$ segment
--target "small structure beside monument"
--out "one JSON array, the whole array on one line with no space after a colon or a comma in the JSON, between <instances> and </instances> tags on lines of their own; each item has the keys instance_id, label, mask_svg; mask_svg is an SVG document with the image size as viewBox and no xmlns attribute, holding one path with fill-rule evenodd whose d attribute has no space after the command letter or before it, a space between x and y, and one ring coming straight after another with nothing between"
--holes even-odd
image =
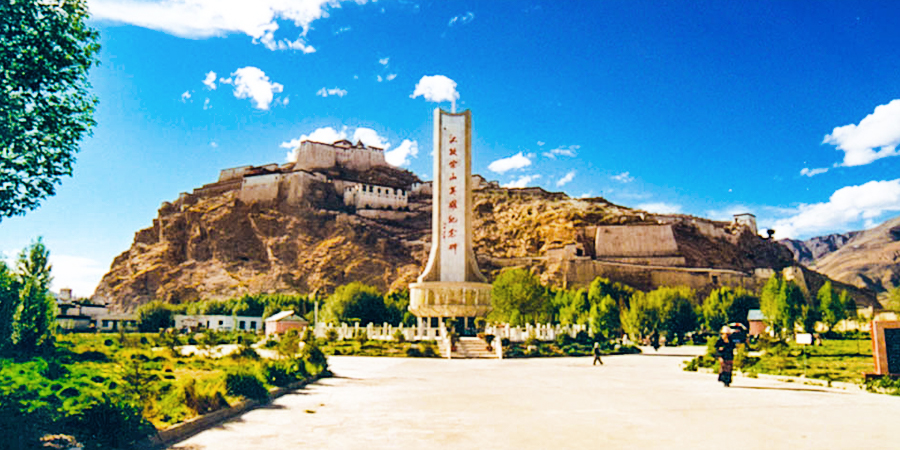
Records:
<instances>
[{"instance_id":1,"label":"small structure beside monument","mask_svg":"<svg viewBox=\"0 0 900 450\"><path fill-rule=\"evenodd\" d=\"M265 335L269 336L273 334L282 334L291 329L296 329L300 330L309 326L309 322L305 319L295 314L295 312L291 310L286 310L275 314L265 319Z\"/></svg>"},{"instance_id":2,"label":"small structure beside monument","mask_svg":"<svg viewBox=\"0 0 900 450\"><path fill-rule=\"evenodd\" d=\"M867 374L867 379L871 376L885 376L900 377L900 321L872 321L872 330L873 354L875 365L875 374Z\"/></svg>"},{"instance_id":3,"label":"small structure beside monument","mask_svg":"<svg viewBox=\"0 0 900 450\"><path fill-rule=\"evenodd\" d=\"M430 254L426 267L415 283L410 284L410 302L409 311L416 316L420 334L435 335L428 330L441 330L447 319L455 319L458 326L464 331L474 326L474 318L486 316L491 311L491 286L479 269L472 246L471 230L472 218L471 137L471 112L449 113L438 109L434 109L434 174L433 189L432 238Z\"/></svg>"}]
</instances>

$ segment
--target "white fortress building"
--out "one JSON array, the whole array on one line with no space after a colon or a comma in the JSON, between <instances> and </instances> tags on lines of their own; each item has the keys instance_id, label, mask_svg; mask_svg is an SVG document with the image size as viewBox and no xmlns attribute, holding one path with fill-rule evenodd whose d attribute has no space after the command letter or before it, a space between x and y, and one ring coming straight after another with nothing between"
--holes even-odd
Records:
<instances>
[{"instance_id":1,"label":"white fortress building","mask_svg":"<svg viewBox=\"0 0 900 450\"><path fill-rule=\"evenodd\" d=\"M358 209L373 209L400 210L408 207L408 198L414 185L421 183L413 174L397 177L402 171L387 164L383 149L364 145L361 141L354 144L345 139L329 144L304 140L295 150L296 160L281 165L273 163L261 166L241 166L222 170L217 181L194 190L192 196L216 195L228 191L237 191L237 198L245 203L284 201L289 204L298 204L305 198L321 196L323 186L330 186L344 205ZM192 195L183 193L180 201L184 201Z\"/></svg>"}]
</instances>

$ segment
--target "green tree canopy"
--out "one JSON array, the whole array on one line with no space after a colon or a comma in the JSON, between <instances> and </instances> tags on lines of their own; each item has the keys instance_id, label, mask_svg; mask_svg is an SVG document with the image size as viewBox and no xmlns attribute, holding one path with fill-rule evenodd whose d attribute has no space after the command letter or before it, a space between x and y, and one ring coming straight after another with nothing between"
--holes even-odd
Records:
<instances>
[{"instance_id":1,"label":"green tree canopy","mask_svg":"<svg viewBox=\"0 0 900 450\"><path fill-rule=\"evenodd\" d=\"M684 334L697 328L696 293L688 287L681 286L677 287L661 287L647 294L652 303L658 305L660 313L660 328L665 331L668 339L673 342L681 342Z\"/></svg>"},{"instance_id":2,"label":"green tree canopy","mask_svg":"<svg viewBox=\"0 0 900 450\"><path fill-rule=\"evenodd\" d=\"M747 324L747 315L749 310L759 308L760 300L753 293L742 288L722 287L711 292L703 304L702 309L703 320L707 329L716 332L723 326L732 322L741 322Z\"/></svg>"},{"instance_id":3,"label":"green tree canopy","mask_svg":"<svg viewBox=\"0 0 900 450\"><path fill-rule=\"evenodd\" d=\"M62 176L71 175L79 142L95 124L93 117L96 100L89 92L88 71L96 61L98 33L86 25L87 5L85 0L52 1L0 1L0 218L23 214L37 207L42 199L53 196Z\"/></svg>"},{"instance_id":4,"label":"green tree canopy","mask_svg":"<svg viewBox=\"0 0 900 450\"><path fill-rule=\"evenodd\" d=\"M10 345L13 332L13 321L16 310L19 304L19 285L17 277L12 273L4 262L0 260L0 351L7 349Z\"/></svg>"},{"instance_id":5,"label":"green tree canopy","mask_svg":"<svg viewBox=\"0 0 900 450\"><path fill-rule=\"evenodd\" d=\"M494 281L492 287L492 305L493 309L491 316L496 320L505 321L515 324L519 321L532 321L537 319L538 314L544 311L544 302L546 294L546 290L537 277L525 269L513 269L501 273Z\"/></svg>"},{"instance_id":6,"label":"green tree canopy","mask_svg":"<svg viewBox=\"0 0 900 450\"><path fill-rule=\"evenodd\" d=\"M55 323L55 303L49 292L49 284L51 280L49 258L49 252L39 238L19 254L17 264L21 286L19 293L19 303L13 316L13 327L12 342L17 349L25 353L32 353L42 348L53 344L53 331Z\"/></svg>"},{"instance_id":7,"label":"green tree canopy","mask_svg":"<svg viewBox=\"0 0 900 450\"><path fill-rule=\"evenodd\" d=\"M322 317L325 321L334 322L339 322L351 320L359 320L362 325L370 323L380 324L387 320L387 310L381 293L374 287L357 282L353 282L337 288L334 293L326 299L322 313Z\"/></svg>"},{"instance_id":8,"label":"green tree canopy","mask_svg":"<svg viewBox=\"0 0 900 450\"><path fill-rule=\"evenodd\" d=\"M821 318L827 327L829 331L840 321L847 318L846 310L840 299L839 295L833 288L831 281L826 281L817 293L817 298L821 312Z\"/></svg>"},{"instance_id":9,"label":"green tree canopy","mask_svg":"<svg viewBox=\"0 0 900 450\"><path fill-rule=\"evenodd\" d=\"M143 332L155 332L161 329L165 329L173 326L174 322L173 318L174 312L173 308L168 304L162 301L154 300L139 307L137 311L139 330Z\"/></svg>"},{"instance_id":10,"label":"green tree canopy","mask_svg":"<svg viewBox=\"0 0 900 450\"><path fill-rule=\"evenodd\" d=\"M621 325L620 310L618 302L611 295L607 295L601 299L599 303L595 303L591 308L590 315L590 320L591 328L595 335L600 335L605 339L609 339L619 336L621 332Z\"/></svg>"},{"instance_id":11,"label":"green tree canopy","mask_svg":"<svg viewBox=\"0 0 900 450\"><path fill-rule=\"evenodd\" d=\"M661 321L661 305L656 302L656 297L652 297L640 291L636 291L632 296L630 300L630 306L627 311L623 314L623 326L624 330L632 339L639 340L647 336L660 329Z\"/></svg>"}]
</instances>

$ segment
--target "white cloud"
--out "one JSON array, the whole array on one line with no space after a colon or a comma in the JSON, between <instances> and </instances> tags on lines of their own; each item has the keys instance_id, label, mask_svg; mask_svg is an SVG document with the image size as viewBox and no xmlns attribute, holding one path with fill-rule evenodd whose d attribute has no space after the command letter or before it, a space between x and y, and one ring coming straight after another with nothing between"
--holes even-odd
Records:
<instances>
[{"instance_id":1,"label":"white cloud","mask_svg":"<svg viewBox=\"0 0 900 450\"><path fill-rule=\"evenodd\" d=\"M218 144L214 141L211 141L209 145L210 145L210 147L214 148L218 148Z\"/></svg>"},{"instance_id":2,"label":"white cloud","mask_svg":"<svg viewBox=\"0 0 900 450\"><path fill-rule=\"evenodd\" d=\"M387 139L379 135L375 130L370 128L360 127L355 130L352 139L353 142L362 141L366 146L377 147L386 150L392 145L387 140Z\"/></svg>"},{"instance_id":3,"label":"white cloud","mask_svg":"<svg viewBox=\"0 0 900 450\"><path fill-rule=\"evenodd\" d=\"M564 146L553 149L548 152L544 152L543 156L550 158L555 159L557 155L572 157L576 156L576 150L580 149L580 145L570 145L569 147Z\"/></svg>"},{"instance_id":4,"label":"white cloud","mask_svg":"<svg viewBox=\"0 0 900 450\"><path fill-rule=\"evenodd\" d=\"M333 96L337 96L342 97L346 95L347 91L343 89L336 87L332 89L327 89L324 87L317 91L316 95L323 97Z\"/></svg>"},{"instance_id":5,"label":"white cloud","mask_svg":"<svg viewBox=\"0 0 900 450\"><path fill-rule=\"evenodd\" d=\"M617 181L623 183L629 183L635 180L634 179L631 175L630 177L630 172L627 171L610 177L612 180Z\"/></svg>"},{"instance_id":6,"label":"white cloud","mask_svg":"<svg viewBox=\"0 0 900 450\"><path fill-rule=\"evenodd\" d=\"M637 208L645 211L654 213L663 214L675 214L680 213L682 209L681 205L662 202L655 202L651 203L646 203L637 205Z\"/></svg>"},{"instance_id":7,"label":"white cloud","mask_svg":"<svg viewBox=\"0 0 900 450\"><path fill-rule=\"evenodd\" d=\"M823 143L833 145L845 153L842 166L856 166L865 165L882 158L900 155L896 148L900 143L900 99L896 99L887 104L877 106L872 114L867 115L858 125L852 124L834 128L831 134L825 136Z\"/></svg>"},{"instance_id":8,"label":"white cloud","mask_svg":"<svg viewBox=\"0 0 900 450\"><path fill-rule=\"evenodd\" d=\"M211 90L215 90L217 86L216 85L215 81L217 76L215 72L213 71L209 71L211 72L208 72L205 78L202 82L205 85Z\"/></svg>"},{"instance_id":9,"label":"white cloud","mask_svg":"<svg viewBox=\"0 0 900 450\"><path fill-rule=\"evenodd\" d=\"M826 168L816 168L814 169L804 168L800 171L800 175L803 176L812 177L819 174L825 173L830 169Z\"/></svg>"},{"instance_id":10,"label":"white cloud","mask_svg":"<svg viewBox=\"0 0 900 450\"><path fill-rule=\"evenodd\" d=\"M578 198L584 199L586 198L590 198L594 197L593 192L594 191L589 191L585 193L582 193Z\"/></svg>"},{"instance_id":11,"label":"white cloud","mask_svg":"<svg viewBox=\"0 0 900 450\"><path fill-rule=\"evenodd\" d=\"M451 79L443 75L435 75L433 76L423 76L417 84L411 98L416 98L421 96L426 100L432 102L438 102L449 101L454 102L460 97L456 89L457 83Z\"/></svg>"},{"instance_id":12,"label":"white cloud","mask_svg":"<svg viewBox=\"0 0 900 450\"><path fill-rule=\"evenodd\" d=\"M234 85L234 92L235 97L241 99L249 97L257 109L264 110L268 109L274 98L274 94L283 92L283 85L270 80L268 76L260 69L252 66L248 66L236 70L235 72L231 74L233 78L224 79L220 79L220 82Z\"/></svg>"},{"instance_id":13,"label":"white cloud","mask_svg":"<svg viewBox=\"0 0 900 450\"><path fill-rule=\"evenodd\" d=\"M210 99L208 98L207 97L204 101L203 109L206 110L210 109L211 108Z\"/></svg>"},{"instance_id":14,"label":"white cloud","mask_svg":"<svg viewBox=\"0 0 900 450\"><path fill-rule=\"evenodd\" d=\"M397 76L397 74L395 73L393 74L389 74L385 77L386 81L390 81L396 78Z\"/></svg>"},{"instance_id":15,"label":"white cloud","mask_svg":"<svg viewBox=\"0 0 900 450\"><path fill-rule=\"evenodd\" d=\"M379 59L379 64L386 66L389 64L389 57L387 57Z\"/></svg>"},{"instance_id":16,"label":"white cloud","mask_svg":"<svg viewBox=\"0 0 900 450\"><path fill-rule=\"evenodd\" d=\"M51 253L50 257L53 279L51 285L51 289L57 292L63 288L71 288L75 297L88 297L92 295L100 280L107 270L101 263L91 259L77 256L59 255Z\"/></svg>"},{"instance_id":17,"label":"white cloud","mask_svg":"<svg viewBox=\"0 0 900 450\"><path fill-rule=\"evenodd\" d=\"M800 205L790 217L775 220L773 227L778 238L796 237L806 237L820 233L833 232L838 229L852 225L860 220L873 221L884 213L900 211L900 179L885 181L871 181L861 185L844 187L834 192L827 202Z\"/></svg>"},{"instance_id":18,"label":"white cloud","mask_svg":"<svg viewBox=\"0 0 900 450\"><path fill-rule=\"evenodd\" d=\"M465 14L457 16L452 17L448 22L448 26L452 26L458 23L462 25L462 24L466 24L472 21L475 17L474 13L470 12L466 12Z\"/></svg>"},{"instance_id":19,"label":"white cloud","mask_svg":"<svg viewBox=\"0 0 900 450\"><path fill-rule=\"evenodd\" d=\"M396 149L385 152L385 160L390 164L394 166L405 166L410 164L412 158L416 157L418 153L418 148L417 141L412 141L405 139Z\"/></svg>"},{"instance_id":20,"label":"white cloud","mask_svg":"<svg viewBox=\"0 0 900 450\"><path fill-rule=\"evenodd\" d=\"M189 91L185 91L182 95L181 93L181 101L184 102L185 102L191 98L191 94Z\"/></svg>"},{"instance_id":21,"label":"white cloud","mask_svg":"<svg viewBox=\"0 0 900 450\"><path fill-rule=\"evenodd\" d=\"M563 177L556 182L556 187L561 187L570 182L575 178L576 172L575 170L569 172Z\"/></svg>"},{"instance_id":22,"label":"white cloud","mask_svg":"<svg viewBox=\"0 0 900 450\"><path fill-rule=\"evenodd\" d=\"M384 81L383 77L380 75L376 75L376 79L379 83L383 81Z\"/></svg>"},{"instance_id":23,"label":"white cloud","mask_svg":"<svg viewBox=\"0 0 900 450\"><path fill-rule=\"evenodd\" d=\"M545 144L545 142L541 141L537 141L537 145L540 146L544 146Z\"/></svg>"},{"instance_id":24,"label":"white cloud","mask_svg":"<svg viewBox=\"0 0 900 450\"><path fill-rule=\"evenodd\" d=\"M531 165L531 160L521 152L520 152L515 155L509 157L496 160L489 164L488 169L496 173L504 173L510 170L521 169L530 165Z\"/></svg>"},{"instance_id":25,"label":"white cloud","mask_svg":"<svg viewBox=\"0 0 900 450\"><path fill-rule=\"evenodd\" d=\"M261 43L271 50L298 49L308 54L315 49L303 41L314 20L327 17L329 8L339 8L342 0L304 0L300 1L280 0L230 1L214 0L90 0L89 9L93 19L121 22L160 31L177 36L196 39L240 33L250 36L254 42ZM274 35L279 28L278 21L291 21L303 30L296 41L283 40L277 41ZM366 0L353 0L357 3L365 3Z\"/></svg>"},{"instance_id":26,"label":"white cloud","mask_svg":"<svg viewBox=\"0 0 900 450\"><path fill-rule=\"evenodd\" d=\"M345 27L338 28L334 33L334 35L338 35L349 31L352 29L350 26L343 26Z\"/></svg>"},{"instance_id":27,"label":"white cloud","mask_svg":"<svg viewBox=\"0 0 900 450\"><path fill-rule=\"evenodd\" d=\"M535 175L526 175L522 176L517 179L510 182L502 185L502 187L507 188L522 188L527 187L529 183L541 177L538 173Z\"/></svg>"}]
</instances>

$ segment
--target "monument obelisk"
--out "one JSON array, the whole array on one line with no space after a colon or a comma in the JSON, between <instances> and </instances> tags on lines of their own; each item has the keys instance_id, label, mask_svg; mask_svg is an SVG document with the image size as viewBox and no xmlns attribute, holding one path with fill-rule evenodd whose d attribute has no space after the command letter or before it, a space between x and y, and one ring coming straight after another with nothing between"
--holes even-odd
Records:
<instances>
[{"instance_id":1,"label":"monument obelisk","mask_svg":"<svg viewBox=\"0 0 900 450\"><path fill-rule=\"evenodd\" d=\"M472 222L471 135L471 112L451 113L435 108L434 113L434 166L432 216L432 240L429 258L424 271L410 287L410 312L417 316L420 328L439 328L445 319L454 318L460 326L467 328L472 327L474 317L485 316L491 309L491 286L480 271L473 251L471 234Z\"/></svg>"}]
</instances>

